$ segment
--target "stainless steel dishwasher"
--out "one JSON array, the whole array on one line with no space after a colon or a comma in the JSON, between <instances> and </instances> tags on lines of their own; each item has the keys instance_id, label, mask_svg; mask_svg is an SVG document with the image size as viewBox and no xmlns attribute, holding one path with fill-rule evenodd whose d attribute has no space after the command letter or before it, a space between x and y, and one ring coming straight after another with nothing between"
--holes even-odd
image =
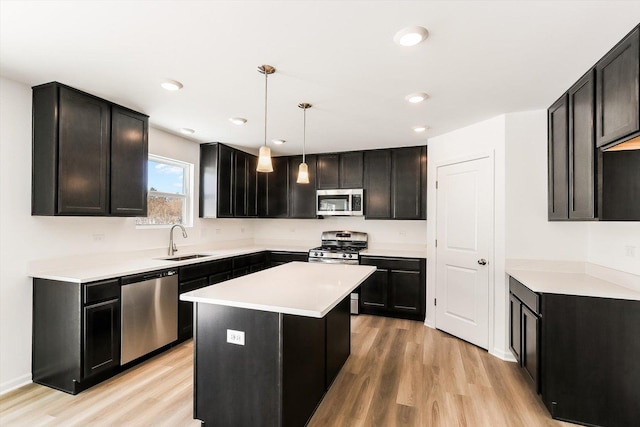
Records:
<instances>
[{"instance_id":1,"label":"stainless steel dishwasher","mask_svg":"<svg viewBox=\"0 0 640 427\"><path fill-rule=\"evenodd\" d=\"M174 341L177 340L178 292L178 281L177 270L165 270L149 273L122 277L121 298L121 364L123 365Z\"/></svg>"}]
</instances>

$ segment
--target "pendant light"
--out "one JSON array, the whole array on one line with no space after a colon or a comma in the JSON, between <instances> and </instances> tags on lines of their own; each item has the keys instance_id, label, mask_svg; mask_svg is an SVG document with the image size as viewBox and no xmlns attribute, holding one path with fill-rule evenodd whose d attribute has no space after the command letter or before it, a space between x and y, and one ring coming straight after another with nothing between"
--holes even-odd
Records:
<instances>
[{"instance_id":1,"label":"pendant light","mask_svg":"<svg viewBox=\"0 0 640 427\"><path fill-rule=\"evenodd\" d=\"M303 157L302 162L299 166L297 181L296 182L300 184L309 184L308 166L306 163L305 153L306 145L306 110L312 106L308 103L301 103L297 106L303 109Z\"/></svg>"},{"instance_id":2,"label":"pendant light","mask_svg":"<svg viewBox=\"0 0 640 427\"><path fill-rule=\"evenodd\" d=\"M271 158L271 153L270 149L267 145L267 79L269 74L273 74L276 70L275 68L269 65L263 65L258 67L258 70L260 73L265 75L265 110L264 137L264 145L260 147L259 154L258 164L256 170L258 172L272 172L273 170Z\"/></svg>"}]
</instances>

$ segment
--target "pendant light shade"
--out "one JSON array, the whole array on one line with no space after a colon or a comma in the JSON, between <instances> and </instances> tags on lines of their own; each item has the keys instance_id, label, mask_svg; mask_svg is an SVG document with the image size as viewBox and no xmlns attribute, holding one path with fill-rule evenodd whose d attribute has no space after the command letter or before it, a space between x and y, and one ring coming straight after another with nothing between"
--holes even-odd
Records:
<instances>
[{"instance_id":1,"label":"pendant light shade","mask_svg":"<svg viewBox=\"0 0 640 427\"><path fill-rule=\"evenodd\" d=\"M309 184L308 165L304 162L299 165L299 167L298 174L296 182L300 184Z\"/></svg>"},{"instance_id":2,"label":"pendant light shade","mask_svg":"<svg viewBox=\"0 0 640 427\"><path fill-rule=\"evenodd\" d=\"M269 146L264 145L259 148L259 155L257 167L257 172L272 172L273 170L271 158L271 152Z\"/></svg>"},{"instance_id":3,"label":"pendant light shade","mask_svg":"<svg viewBox=\"0 0 640 427\"><path fill-rule=\"evenodd\" d=\"M311 104L305 103L301 103L297 106L303 109L303 160L299 167L297 181L295 181L299 184L309 184L309 179L308 166L306 163L305 153L306 145L306 110L311 107Z\"/></svg>"},{"instance_id":4,"label":"pendant light shade","mask_svg":"<svg viewBox=\"0 0 640 427\"><path fill-rule=\"evenodd\" d=\"M271 158L271 153L270 149L267 145L267 82L269 74L272 74L276 71L275 68L269 65L263 65L258 67L258 71L265 76L265 98L264 103L265 107L264 138L264 145L260 147L258 163L256 170L258 172L272 172L273 170Z\"/></svg>"}]
</instances>

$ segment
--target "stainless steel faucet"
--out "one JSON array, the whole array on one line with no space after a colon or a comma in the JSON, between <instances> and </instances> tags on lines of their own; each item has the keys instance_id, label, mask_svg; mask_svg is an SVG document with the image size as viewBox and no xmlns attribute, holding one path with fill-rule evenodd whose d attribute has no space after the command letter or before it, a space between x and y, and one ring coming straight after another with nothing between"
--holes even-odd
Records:
<instances>
[{"instance_id":1,"label":"stainless steel faucet","mask_svg":"<svg viewBox=\"0 0 640 427\"><path fill-rule=\"evenodd\" d=\"M176 224L171 227L169 244L168 253L169 256L173 256L174 254L177 250L173 237L173 232L176 227L180 227L181 228L183 237L186 238L188 237L185 228L180 224Z\"/></svg>"}]
</instances>

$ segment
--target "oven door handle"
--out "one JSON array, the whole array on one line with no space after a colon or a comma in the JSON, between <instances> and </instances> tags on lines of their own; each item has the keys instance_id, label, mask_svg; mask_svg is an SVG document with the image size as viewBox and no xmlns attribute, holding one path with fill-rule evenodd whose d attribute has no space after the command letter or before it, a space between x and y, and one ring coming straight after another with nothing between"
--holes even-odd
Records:
<instances>
[{"instance_id":1,"label":"oven door handle","mask_svg":"<svg viewBox=\"0 0 640 427\"><path fill-rule=\"evenodd\" d=\"M342 259L323 258L310 258L312 257L308 258L308 262L317 263L324 263L345 264L349 264L358 265L359 261L355 259L346 260Z\"/></svg>"}]
</instances>

